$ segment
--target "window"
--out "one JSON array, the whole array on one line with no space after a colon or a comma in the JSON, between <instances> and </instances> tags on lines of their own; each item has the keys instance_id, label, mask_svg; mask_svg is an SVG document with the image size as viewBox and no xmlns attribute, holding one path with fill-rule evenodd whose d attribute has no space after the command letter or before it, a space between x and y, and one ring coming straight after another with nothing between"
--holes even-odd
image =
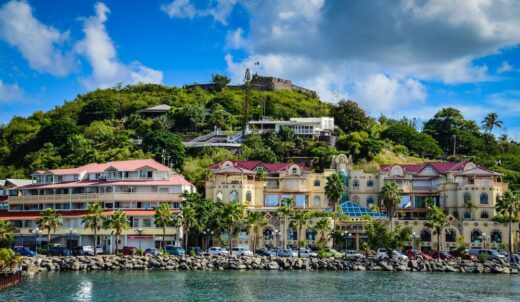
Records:
<instances>
[{"instance_id":1,"label":"window","mask_svg":"<svg viewBox=\"0 0 520 302\"><path fill-rule=\"evenodd\" d=\"M294 229L288 229L287 238L289 240L298 240L298 235L296 230Z\"/></svg>"},{"instance_id":2,"label":"window","mask_svg":"<svg viewBox=\"0 0 520 302\"><path fill-rule=\"evenodd\" d=\"M471 232L471 242L474 243L480 243L481 241L481 236L482 234L480 230L476 229Z\"/></svg>"},{"instance_id":3,"label":"window","mask_svg":"<svg viewBox=\"0 0 520 302\"><path fill-rule=\"evenodd\" d=\"M239 201L238 197L238 193L236 191L232 191L229 196L229 197L230 202L237 202Z\"/></svg>"},{"instance_id":4,"label":"window","mask_svg":"<svg viewBox=\"0 0 520 302\"><path fill-rule=\"evenodd\" d=\"M426 172L424 173L429 173L429 174L434 172L432 168L433 167L426 167L424 171Z\"/></svg>"},{"instance_id":5,"label":"window","mask_svg":"<svg viewBox=\"0 0 520 302\"><path fill-rule=\"evenodd\" d=\"M251 191L247 191L246 194L246 202L251 202L252 200L252 195Z\"/></svg>"},{"instance_id":6,"label":"window","mask_svg":"<svg viewBox=\"0 0 520 302\"><path fill-rule=\"evenodd\" d=\"M218 202L222 202L223 198L223 194L220 190L217 194L217 200Z\"/></svg>"},{"instance_id":7,"label":"window","mask_svg":"<svg viewBox=\"0 0 520 302\"><path fill-rule=\"evenodd\" d=\"M353 188L357 190L358 188L359 190L359 185L360 185L358 180L354 180L353 183Z\"/></svg>"},{"instance_id":8,"label":"window","mask_svg":"<svg viewBox=\"0 0 520 302\"><path fill-rule=\"evenodd\" d=\"M421 241L426 242L430 242L431 240L431 233L429 229L423 229L420 234Z\"/></svg>"},{"instance_id":9,"label":"window","mask_svg":"<svg viewBox=\"0 0 520 302\"><path fill-rule=\"evenodd\" d=\"M307 205L307 196L303 194L296 194L295 197L295 205L296 207L305 208Z\"/></svg>"},{"instance_id":10,"label":"window","mask_svg":"<svg viewBox=\"0 0 520 302\"><path fill-rule=\"evenodd\" d=\"M469 211L464 211L464 219L471 219L471 212Z\"/></svg>"},{"instance_id":11,"label":"window","mask_svg":"<svg viewBox=\"0 0 520 302\"><path fill-rule=\"evenodd\" d=\"M489 200L489 198L487 193L481 193L480 198L480 204L488 204Z\"/></svg>"},{"instance_id":12,"label":"window","mask_svg":"<svg viewBox=\"0 0 520 302\"><path fill-rule=\"evenodd\" d=\"M367 183L367 187L371 187L370 188L374 186L374 184L373 180L368 180Z\"/></svg>"},{"instance_id":13,"label":"window","mask_svg":"<svg viewBox=\"0 0 520 302\"><path fill-rule=\"evenodd\" d=\"M273 240L273 229L269 227L268 227L263 230L263 234L264 240Z\"/></svg>"},{"instance_id":14,"label":"window","mask_svg":"<svg viewBox=\"0 0 520 302\"><path fill-rule=\"evenodd\" d=\"M320 180L316 179L315 181L314 179L314 185L315 187L319 187L321 185Z\"/></svg>"},{"instance_id":15,"label":"window","mask_svg":"<svg viewBox=\"0 0 520 302\"><path fill-rule=\"evenodd\" d=\"M319 208L321 204L321 200L320 196L314 196L314 207L318 208L318 206Z\"/></svg>"},{"instance_id":16,"label":"window","mask_svg":"<svg viewBox=\"0 0 520 302\"><path fill-rule=\"evenodd\" d=\"M297 174L298 173L298 169L295 167L293 168L292 169L292 174Z\"/></svg>"},{"instance_id":17,"label":"window","mask_svg":"<svg viewBox=\"0 0 520 302\"><path fill-rule=\"evenodd\" d=\"M368 196L367 199L367 208L369 208L374 205L374 198L372 196Z\"/></svg>"},{"instance_id":18,"label":"window","mask_svg":"<svg viewBox=\"0 0 520 302\"><path fill-rule=\"evenodd\" d=\"M482 211L480 214L480 218L483 219L489 219L489 213L486 211Z\"/></svg>"},{"instance_id":19,"label":"window","mask_svg":"<svg viewBox=\"0 0 520 302\"><path fill-rule=\"evenodd\" d=\"M315 230L311 228L310 228L306 230L306 240L312 241L316 240L316 230Z\"/></svg>"},{"instance_id":20,"label":"window","mask_svg":"<svg viewBox=\"0 0 520 302\"><path fill-rule=\"evenodd\" d=\"M491 233L491 242L494 243L502 243L502 236L500 231L498 230L493 230Z\"/></svg>"},{"instance_id":21,"label":"window","mask_svg":"<svg viewBox=\"0 0 520 302\"><path fill-rule=\"evenodd\" d=\"M142 219L142 227L151 227L152 225L151 219Z\"/></svg>"},{"instance_id":22,"label":"window","mask_svg":"<svg viewBox=\"0 0 520 302\"><path fill-rule=\"evenodd\" d=\"M455 230L453 229L447 229L445 233L445 241L448 242L456 242L456 238L457 234Z\"/></svg>"},{"instance_id":23,"label":"window","mask_svg":"<svg viewBox=\"0 0 520 302\"><path fill-rule=\"evenodd\" d=\"M278 195L271 194L267 194L269 195L266 195L266 206L269 207L276 207L278 206L278 202L279 198Z\"/></svg>"},{"instance_id":24,"label":"window","mask_svg":"<svg viewBox=\"0 0 520 302\"><path fill-rule=\"evenodd\" d=\"M470 201L471 201L471 196L470 192L465 192L464 195L463 200L464 198L464 203L466 203Z\"/></svg>"}]
</instances>

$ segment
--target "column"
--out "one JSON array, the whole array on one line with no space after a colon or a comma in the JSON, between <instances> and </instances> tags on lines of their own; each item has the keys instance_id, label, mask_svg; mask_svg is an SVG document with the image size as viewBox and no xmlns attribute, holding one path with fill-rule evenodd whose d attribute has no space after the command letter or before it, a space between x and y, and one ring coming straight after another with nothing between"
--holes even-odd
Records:
<instances>
[{"instance_id":1,"label":"column","mask_svg":"<svg viewBox=\"0 0 520 302\"><path fill-rule=\"evenodd\" d=\"M359 233L355 233L355 240L356 250L359 250L360 248L360 238Z\"/></svg>"}]
</instances>

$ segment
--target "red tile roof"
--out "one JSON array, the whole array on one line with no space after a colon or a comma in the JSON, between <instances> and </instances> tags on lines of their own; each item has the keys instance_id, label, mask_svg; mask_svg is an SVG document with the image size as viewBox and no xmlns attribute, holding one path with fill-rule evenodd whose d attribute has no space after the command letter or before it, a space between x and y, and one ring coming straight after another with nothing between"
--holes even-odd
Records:
<instances>
[{"instance_id":1,"label":"red tile roof","mask_svg":"<svg viewBox=\"0 0 520 302\"><path fill-rule=\"evenodd\" d=\"M237 167L248 170L253 170L259 166L263 167L268 173L279 172L285 170L290 166L295 164L299 166L304 170L308 170L303 163L264 163L258 160L225 160L218 163L209 166L209 169L214 170L220 169L223 163L230 161Z\"/></svg>"},{"instance_id":2,"label":"red tile roof","mask_svg":"<svg viewBox=\"0 0 520 302\"><path fill-rule=\"evenodd\" d=\"M141 160L136 160L116 161L104 163L92 163L82 166L74 168L62 169L55 169L43 171L40 170L33 173L36 174L51 173L57 175L62 175L79 174L85 171L88 173L100 173L105 171L110 168L115 169L119 171L133 171L137 170L141 168L147 167L152 169L161 171L170 170L167 166L161 164L152 159L139 159Z\"/></svg>"},{"instance_id":3,"label":"red tile roof","mask_svg":"<svg viewBox=\"0 0 520 302\"><path fill-rule=\"evenodd\" d=\"M469 161L464 161L460 162L427 162L420 164L397 164L381 165L380 172L388 172L391 168L391 167L396 165L402 167L406 172L413 173L418 173L422 171L426 167L430 166L434 169L439 173L444 174L449 172L462 171L465 164Z\"/></svg>"}]
</instances>

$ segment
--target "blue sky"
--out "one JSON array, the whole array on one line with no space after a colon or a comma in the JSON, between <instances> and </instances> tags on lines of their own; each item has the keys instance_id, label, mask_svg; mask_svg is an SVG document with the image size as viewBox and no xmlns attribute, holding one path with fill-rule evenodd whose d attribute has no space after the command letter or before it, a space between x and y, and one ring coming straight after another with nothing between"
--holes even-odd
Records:
<instances>
[{"instance_id":1,"label":"blue sky","mask_svg":"<svg viewBox=\"0 0 520 302\"><path fill-rule=\"evenodd\" d=\"M426 120L442 107L452 106L460 109L466 117L480 121L487 112L497 112L506 129L496 129L496 135L506 131L512 139L520 140L520 17L520 2L479 0L457 1L440 0L358 1L295 0L271 1L214 0L206 1L183 0L143 1L14 1L0 1L0 123L7 123L13 115L27 116L36 110L47 110L90 90L101 87L110 87L117 83L151 82L174 86L208 81L212 73L228 74L235 82L240 82L246 66L261 74L287 78L302 86L317 90L322 100L334 103L343 98L355 100L372 115L377 116L381 113L397 118L404 115Z\"/></svg>"}]
</instances>

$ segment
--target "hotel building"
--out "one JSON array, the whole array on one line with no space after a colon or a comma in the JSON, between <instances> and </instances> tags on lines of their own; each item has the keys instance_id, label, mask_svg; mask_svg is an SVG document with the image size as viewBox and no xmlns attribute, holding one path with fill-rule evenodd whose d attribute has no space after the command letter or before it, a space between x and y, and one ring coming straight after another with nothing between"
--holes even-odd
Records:
<instances>
[{"instance_id":1,"label":"hotel building","mask_svg":"<svg viewBox=\"0 0 520 302\"><path fill-rule=\"evenodd\" d=\"M8 208L0 212L0 219L12 221L16 228L15 233L16 244L34 245L36 241L47 241L45 234L39 234L35 220L40 217L43 210L54 207L61 215L62 225L59 230L51 235L51 244L59 244L63 246L94 245L93 231L85 229L81 222L89 203L101 202L104 207L103 215L109 215L120 209L126 213L130 221L130 227L120 238L119 246L131 246L144 248L157 247L162 238L162 228L154 227L154 208L163 203L167 203L173 212L179 211L181 204L181 193L195 191L195 187L182 176L174 172L169 168L151 159L139 160L117 161L100 164L92 163L77 168L36 171L32 174L32 183L20 186L10 190L11 194L7 198ZM115 239L110 230L101 229L98 233L98 245L108 252L113 252L115 247ZM171 244L180 243L176 228L167 228L166 241Z\"/></svg>"}]
</instances>

